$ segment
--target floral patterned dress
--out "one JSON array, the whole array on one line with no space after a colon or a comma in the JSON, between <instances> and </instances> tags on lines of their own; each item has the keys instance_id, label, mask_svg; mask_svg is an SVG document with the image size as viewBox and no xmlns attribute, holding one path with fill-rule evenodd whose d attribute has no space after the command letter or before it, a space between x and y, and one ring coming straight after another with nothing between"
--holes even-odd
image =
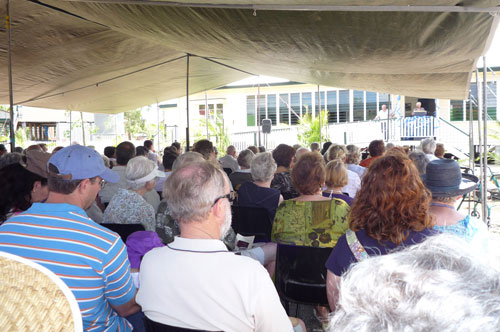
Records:
<instances>
[{"instance_id":1,"label":"floral patterned dress","mask_svg":"<svg viewBox=\"0 0 500 332\"><path fill-rule=\"evenodd\" d=\"M149 231L155 231L155 211L152 205L146 202L142 196L133 191L120 188L117 193L112 198L103 215L103 223L128 224L141 224Z\"/></svg>"},{"instance_id":2,"label":"floral patterned dress","mask_svg":"<svg viewBox=\"0 0 500 332\"><path fill-rule=\"evenodd\" d=\"M351 208L344 201L337 199L333 199L328 201L299 201L291 200L285 201L278 207L273 224L272 235L272 240L277 243L317 247L333 247L337 242L338 238L346 232L348 228L348 214Z\"/></svg>"}]
</instances>

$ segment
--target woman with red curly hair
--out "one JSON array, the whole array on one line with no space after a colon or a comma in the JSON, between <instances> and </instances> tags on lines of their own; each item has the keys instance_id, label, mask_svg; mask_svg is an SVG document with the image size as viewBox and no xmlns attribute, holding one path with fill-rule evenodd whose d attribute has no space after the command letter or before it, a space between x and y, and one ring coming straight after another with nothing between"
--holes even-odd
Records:
<instances>
[{"instance_id":1,"label":"woman with red curly hair","mask_svg":"<svg viewBox=\"0 0 500 332\"><path fill-rule=\"evenodd\" d=\"M409 246L421 242L436 232L432 230L433 224L428 210L431 199L431 195L422 182L418 171L411 160L400 149L392 149L385 155L375 160L367 170L363 178L361 187L351 209L349 229L346 234L340 237L326 264L328 270L327 277L327 292L330 308L335 311L338 295L338 283L342 274L348 269L351 264L376 255L386 255L396 248Z\"/></svg>"}]
</instances>

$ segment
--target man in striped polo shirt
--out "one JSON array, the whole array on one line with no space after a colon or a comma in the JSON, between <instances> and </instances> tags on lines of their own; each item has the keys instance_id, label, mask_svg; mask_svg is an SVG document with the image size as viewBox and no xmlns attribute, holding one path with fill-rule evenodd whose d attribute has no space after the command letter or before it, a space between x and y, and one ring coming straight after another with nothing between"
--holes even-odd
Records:
<instances>
[{"instance_id":1,"label":"man in striped polo shirt","mask_svg":"<svg viewBox=\"0 0 500 332\"><path fill-rule=\"evenodd\" d=\"M135 302L136 291L130 275L130 267L125 246L118 235L97 224L87 217L84 210L90 206L95 199L104 181L114 182L118 181L118 175L104 166L102 158L96 151L79 145L73 145L57 152L48 161L49 179L48 177L49 195L45 203L34 203L30 209L6 221L0 228L0 250L30 259L48 268L60 277L71 289L77 300L82 314L84 331L132 331L131 326L125 318L141 309Z\"/></svg>"}]
</instances>

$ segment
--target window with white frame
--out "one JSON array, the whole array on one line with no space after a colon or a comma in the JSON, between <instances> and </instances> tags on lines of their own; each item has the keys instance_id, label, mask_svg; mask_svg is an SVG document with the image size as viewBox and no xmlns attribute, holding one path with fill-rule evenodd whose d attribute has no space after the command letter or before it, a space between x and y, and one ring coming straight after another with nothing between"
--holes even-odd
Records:
<instances>
[{"instance_id":1,"label":"window with white frame","mask_svg":"<svg viewBox=\"0 0 500 332\"><path fill-rule=\"evenodd\" d=\"M301 92L270 94L260 95L258 104L256 95L252 95L246 96L247 116L247 126L257 126L257 117L260 124L263 119L267 118L271 120L273 126L286 125L297 125L301 116L309 113L315 116L319 113L319 109L328 111L328 123L349 122L351 109L353 110L353 121L364 121L373 120L382 104L386 104L389 109L391 107L390 98L390 94L356 90L352 91L352 102L351 99L350 90L329 90L319 92L320 100L320 105L318 105L318 92Z\"/></svg>"}]
</instances>

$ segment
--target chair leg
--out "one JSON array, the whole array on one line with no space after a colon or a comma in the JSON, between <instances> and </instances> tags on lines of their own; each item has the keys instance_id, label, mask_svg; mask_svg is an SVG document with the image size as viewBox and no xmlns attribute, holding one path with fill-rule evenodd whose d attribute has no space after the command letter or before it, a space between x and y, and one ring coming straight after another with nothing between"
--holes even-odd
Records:
<instances>
[{"instance_id":1,"label":"chair leg","mask_svg":"<svg viewBox=\"0 0 500 332\"><path fill-rule=\"evenodd\" d=\"M287 314L288 315L289 315L290 303L289 301L285 300L283 300L283 305L285 310Z\"/></svg>"}]
</instances>

